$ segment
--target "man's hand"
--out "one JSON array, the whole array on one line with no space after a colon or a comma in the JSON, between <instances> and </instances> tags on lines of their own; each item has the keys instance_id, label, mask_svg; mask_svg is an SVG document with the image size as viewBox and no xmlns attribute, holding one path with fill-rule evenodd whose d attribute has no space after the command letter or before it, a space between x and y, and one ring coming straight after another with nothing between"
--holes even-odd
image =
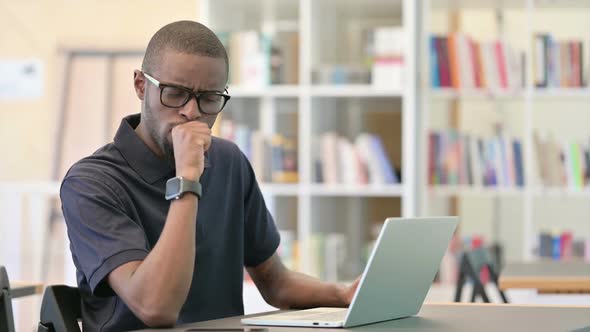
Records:
<instances>
[{"instance_id":1,"label":"man's hand","mask_svg":"<svg viewBox=\"0 0 590 332\"><path fill-rule=\"evenodd\" d=\"M211 131L206 123L195 121L191 121L174 127L171 132L175 158L177 176L181 176L189 180L195 181L199 180L204 170L204 153L209 149L211 142Z\"/></svg>"},{"instance_id":2,"label":"man's hand","mask_svg":"<svg viewBox=\"0 0 590 332\"><path fill-rule=\"evenodd\" d=\"M344 287L342 295L343 301L347 306L351 303L357 288L358 288L361 279L360 275L352 284Z\"/></svg>"},{"instance_id":3,"label":"man's hand","mask_svg":"<svg viewBox=\"0 0 590 332\"><path fill-rule=\"evenodd\" d=\"M247 269L266 302L277 308L284 309L304 309L318 307L348 307L356 291L360 282L360 277L355 280L352 284L347 286L340 284L324 282L317 279L298 272L291 271L283 265L277 253L275 253L265 261L254 267L248 267Z\"/></svg>"}]
</instances>

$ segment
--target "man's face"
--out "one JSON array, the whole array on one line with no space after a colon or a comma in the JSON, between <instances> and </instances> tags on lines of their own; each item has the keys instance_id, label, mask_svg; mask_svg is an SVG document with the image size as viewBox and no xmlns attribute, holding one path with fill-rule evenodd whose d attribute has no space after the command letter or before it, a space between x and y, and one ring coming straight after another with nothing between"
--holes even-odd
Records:
<instances>
[{"instance_id":1,"label":"man's face","mask_svg":"<svg viewBox=\"0 0 590 332\"><path fill-rule=\"evenodd\" d=\"M206 91L216 91L223 92L226 86L227 78L227 71L225 61L221 58L214 58L177 52L173 50L168 50L163 54L158 68L152 73L148 73L163 84L185 87L195 92ZM185 105L179 108L171 108L163 105L160 100L160 89L145 78L145 92L142 107L142 121L149 134L161 150L165 158L174 164L174 156L171 132L175 126L190 121L200 121L206 123L211 129L218 115L201 113L194 97Z\"/></svg>"}]
</instances>

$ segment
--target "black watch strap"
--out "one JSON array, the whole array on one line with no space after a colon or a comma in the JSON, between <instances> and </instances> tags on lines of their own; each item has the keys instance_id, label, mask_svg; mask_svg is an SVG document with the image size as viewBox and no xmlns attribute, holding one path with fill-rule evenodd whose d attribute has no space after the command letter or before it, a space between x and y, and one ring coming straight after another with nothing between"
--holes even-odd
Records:
<instances>
[{"instance_id":1,"label":"black watch strap","mask_svg":"<svg viewBox=\"0 0 590 332\"><path fill-rule=\"evenodd\" d=\"M168 180L166 184L166 189L165 198L168 200L177 199L181 198L183 194L189 192L195 194L200 200L202 195L202 187L200 183L201 182L188 180L181 177L175 177Z\"/></svg>"}]
</instances>

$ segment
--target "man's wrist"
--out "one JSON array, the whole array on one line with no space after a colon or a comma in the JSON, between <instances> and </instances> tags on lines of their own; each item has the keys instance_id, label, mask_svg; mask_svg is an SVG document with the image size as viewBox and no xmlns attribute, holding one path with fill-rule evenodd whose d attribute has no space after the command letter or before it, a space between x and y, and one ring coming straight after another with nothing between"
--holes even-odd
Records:
<instances>
[{"instance_id":1,"label":"man's wrist","mask_svg":"<svg viewBox=\"0 0 590 332\"><path fill-rule=\"evenodd\" d=\"M200 198L202 194L202 187L199 181L193 181L181 176L177 176L170 179L166 182L165 197L166 200L178 199L182 197L187 193L192 194Z\"/></svg>"},{"instance_id":2,"label":"man's wrist","mask_svg":"<svg viewBox=\"0 0 590 332\"><path fill-rule=\"evenodd\" d=\"M176 176L178 177L182 177L182 178L190 181L199 182L200 180L200 175L198 171L177 171Z\"/></svg>"},{"instance_id":3,"label":"man's wrist","mask_svg":"<svg viewBox=\"0 0 590 332\"><path fill-rule=\"evenodd\" d=\"M348 298L347 294L348 288L346 285L342 284L336 284L335 286L338 299L338 306L343 307L345 307L349 306Z\"/></svg>"},{"instance_id":4,"label":"man's wrist","mask_svg":"<svg viewBox=\"0 0 590 332\"><path fill-rule=\"evenodd\" d=\"M198 203L200 199L198 195L195 193L188 191L186 192L184 192L181 196L171 201L175 202L173 201L192 200L196 200L197 202Z\"/></svg>"}]
</instances>

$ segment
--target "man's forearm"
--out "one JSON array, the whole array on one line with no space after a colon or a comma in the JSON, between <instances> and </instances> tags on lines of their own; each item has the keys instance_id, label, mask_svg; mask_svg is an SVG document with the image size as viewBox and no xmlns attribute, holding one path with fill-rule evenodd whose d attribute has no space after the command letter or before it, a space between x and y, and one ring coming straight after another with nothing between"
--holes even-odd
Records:
<instances>
[{"instance_id":1,"label":"man's forearm","mask_svg":"<svg viewBox=\"0 0 590 332\"><path fill-rule=\"evenodd\" d=\"M144 311L147 307L149 317L156 317L156 321L164 319L164 321L175 320L186 299L192 280L195 261L195 240L198 199L193 194L186 194L182 198L171 202L170 207L164 228L155 246L134 272L130 279L130 292Z\"/></svg>"},{"instance_id":2,"label":"man's forearm","mask_svg":"<svg viewBox=\"0 0 590 332\"><path fill-rule=\"evenodd\" d=\"M317 307L321 306L330 307L343 307L347 306L344 296L345 286L339 284L324 282L317 279L294 271L288 271L277 286L279 290L277 293L277 306L283 309L292 308L296 308L300 309Z\"/></svg>"}]
</instances>

